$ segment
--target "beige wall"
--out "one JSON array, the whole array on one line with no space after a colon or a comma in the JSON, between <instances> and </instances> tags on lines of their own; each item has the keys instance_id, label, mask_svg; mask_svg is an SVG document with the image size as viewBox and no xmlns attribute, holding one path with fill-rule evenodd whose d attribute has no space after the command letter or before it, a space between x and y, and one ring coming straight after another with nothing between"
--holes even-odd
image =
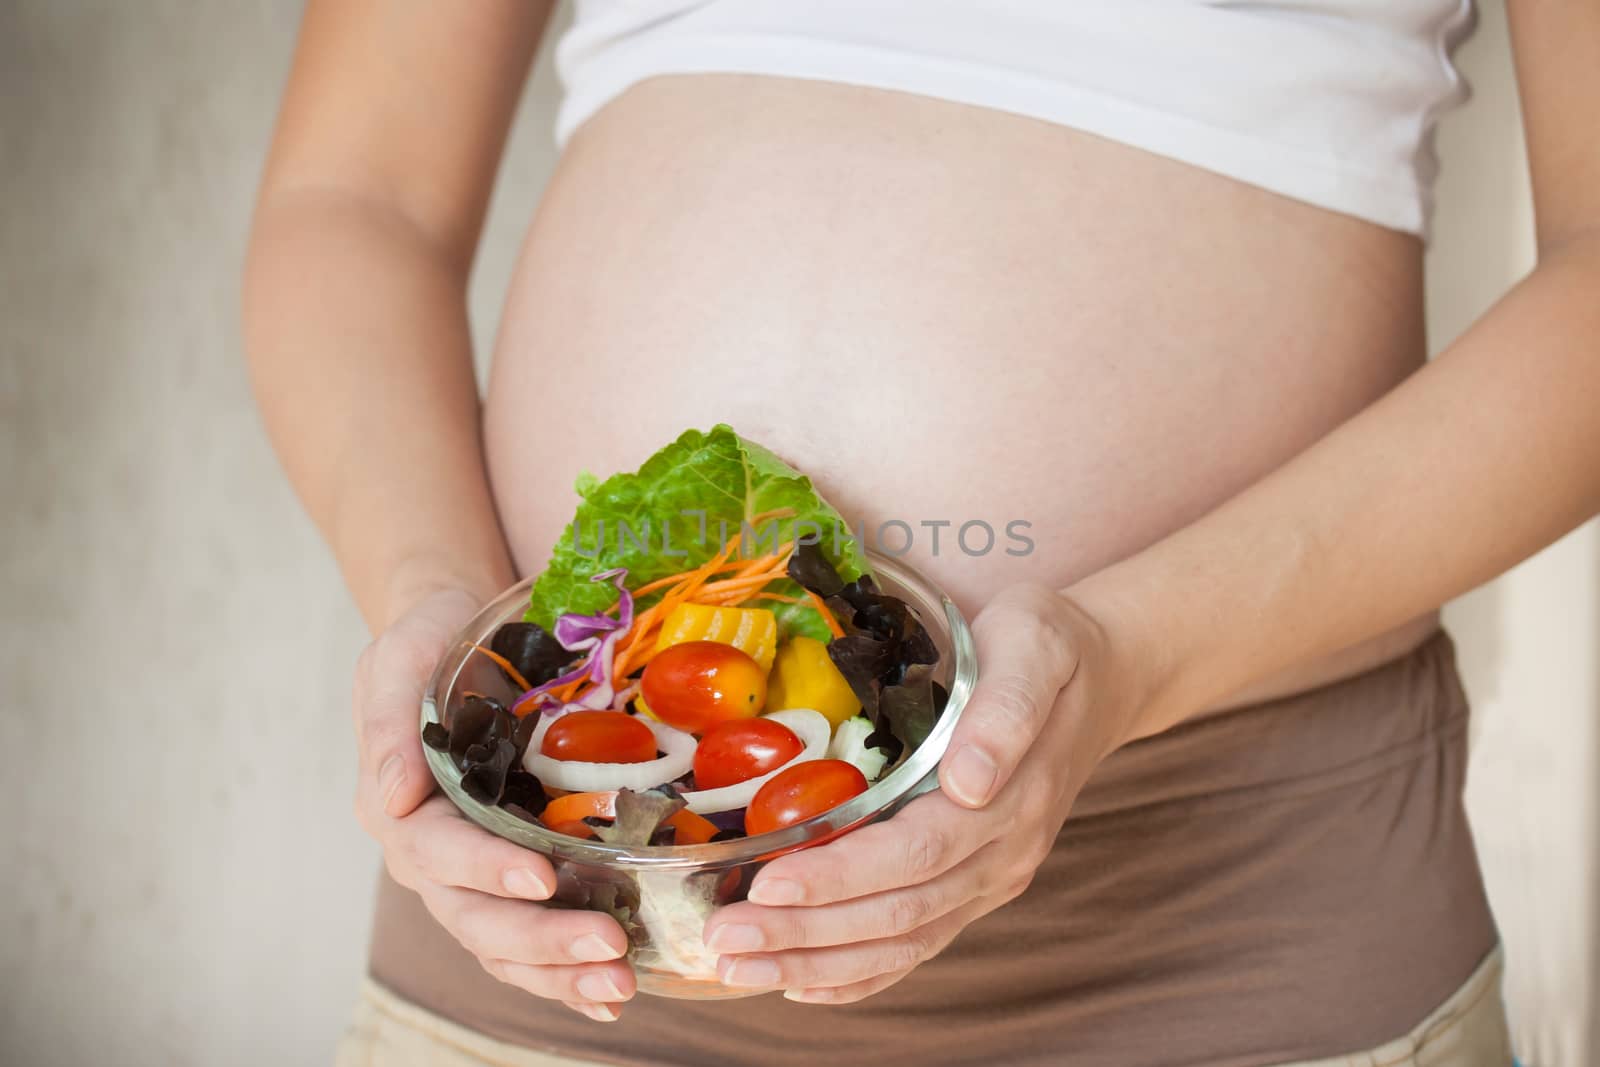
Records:
<instances>
[{"instance_id":1,"label":"beige wall","mask_svg":"<svg viewBox=\"0 0 1600 1067\"><path fill-rule=\"evenodd\" d=\"M1507 994L1512 1005L1517 1050L1525 1064L1548 1067L1592 1064L1600 1055L1596 1015L1598 846L1600 842L1600 565L1600 523L1591 522L1504 577L1450 605L1445 615L1460 647L1462 670L1476 711L1467 800L1497 919L1507 946ZM1475 91L1471 107L1444 125L1439 146L1444 165L1435 240L1429 254L1429 327L1434 350L1443 347L1533 265L1532 215L1502 0L1483 2L1479 32L1458 57Z\"/></svg>"},{"instance_id":2,"label":"beige wall","mask_svg":"<svg viewBox=\"0 0 1600 1067\"><path fill-rule=\"evenodd\" d=\"M340 1025L360 964L375 853L347 815L353 782L346 725L348 670L364 638L327 558L277 473L252 409L237 351L235 282L253 181L292 38L294 4L14 0L0 7L0 470L7 506L0 563L5 697L0 709L5 887L0 923L0 1062L34 1064L268 1065L320 1063ZM1481 714L1472 802L1508 940L1523 1046L1542 1067L1577 1067L1590 968L1592 858L1596 616L1600 614L1600 541L1592 527L1451 610ZM1432 255L1435 340L1454 334L1528 263L1526 195L1518 174L1495 19L1469 56L1480 99L1447 129L1442 235ZM473 289L474 324L487 342L520 233L551 163L552 80L546 66L519 118Z\"/></svg>"}]
</instances>

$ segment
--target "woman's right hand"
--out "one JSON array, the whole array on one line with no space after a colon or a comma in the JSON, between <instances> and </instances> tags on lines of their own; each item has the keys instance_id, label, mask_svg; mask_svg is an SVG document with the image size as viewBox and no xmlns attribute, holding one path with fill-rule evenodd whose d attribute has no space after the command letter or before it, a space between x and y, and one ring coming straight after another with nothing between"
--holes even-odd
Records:
<instances>
[{"instance_id":1,"label":"woman's right hand","mask_svg":"<svg viewBox=\"0 0 1600 1067\"><path fill-rule=\"evenodd\" d=\"M628 945L623 930L610 916L588 911L545 908L534 902L550 898L557 878L547 858L486 832L466 819L446 796L437 793L422 751L419 726L420 700L431 674L455 634L481 606L464 590L435 591L419 601L366 648L357 665L353 706L360 761L356 814L363 827L381 845L389 874L400 884L418 893L432 916L496 978L541 997L555 999L597 1021L613 1021L636 989L632 969L622 958Z\"/></svg>"}]
</instances>

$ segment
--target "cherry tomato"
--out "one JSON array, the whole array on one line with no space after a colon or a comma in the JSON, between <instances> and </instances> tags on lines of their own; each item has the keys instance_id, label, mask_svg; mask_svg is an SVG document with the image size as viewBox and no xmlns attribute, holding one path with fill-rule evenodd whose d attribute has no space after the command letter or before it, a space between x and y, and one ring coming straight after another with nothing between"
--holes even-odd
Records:
<instances>
[{"instance_id":1,"label":"cherry tomato","mask_svg":"<svg viewBox=\"0 0 1600 1067\"><path fill-rule=\"evenodd\" d=\"M801 753L805 747L793 730L771 719L757 718L723 721L707 731L695 750L694 759L695 789L700 790L718 788L742 782L774 770Z\"/></svg>"},{"instance_id":2,"label":"cherry tomato","mask_svg":"<svg viewBox=\"0 0 1600 1067\"><path fill-rule=\"evenodd\" d=\"M645 668L641 681L641 694L651 713L660 721L679 729L700 735L718 723L729 720L750 718L762 711L766 698L766 674L755 660L739 649L715 641L689 641L666 648L655 656Z\"/></svg>"},{"instance_id":3,"label":"cherry tomato","mask_svg":"<svg viewBox=\"0 0 1600 1067\"><path fill-rule=\"evenodd\" d=\"M657 755L656 739L649 726L624 712L600 710L571 712L554 721L547 729L540 747L541 754L560 760L605 763L640 763L654 760Z\"/></svg>"},{"instance_id":4,"label":"cherry tomato","mask_svg":"<svg viewBox=\"0 0 1600 1067\"><path fill-rule=\"evenodd\" d=\"M765 833L795 824L832 809L866 790L869 784L860 770L844 760L823 759L800 763L777 774L757 791L746 812L745 829L750 836Z\"/></svg>"}]
</instances>

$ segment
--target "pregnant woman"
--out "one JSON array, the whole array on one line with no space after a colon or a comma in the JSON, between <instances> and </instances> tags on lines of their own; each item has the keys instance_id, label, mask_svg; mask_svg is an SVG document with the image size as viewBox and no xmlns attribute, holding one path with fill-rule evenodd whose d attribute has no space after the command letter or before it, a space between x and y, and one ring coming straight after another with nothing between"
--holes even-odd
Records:
<instances>
[{"instance_id":1,"label":"pregnant woman","mask_svg":"<svg viewBox=\"0 0 1600 1067\"><path fill-rule=\"evenodd\" d=\"M1461 803L1466 708L1438 605L1511 566L1600 508L1600 6L1590 0L1509 0L1537 203L1539 267L1435 362L1425 364L1421 272L1436 116L1465 95L1448 56L1472 18L1459 0L1280 2L968 0L591 0L560 47L563 153L529 231L506 301L485 401L473 377L464 291L502 144L549 11L531 0L311 0L264 182L246 280L246 330L256 385L274 441L375 635L355 680L361 819L386 856L366 993L340 1054L348 1064L1025 1065L1509 1064L1496 940ZM887 822L775 862L707 927L725 981L771 994L721 1003L635 998L622 932L608 916L543 908L554 874L541 858L474 828L433 790L416 735L419 692L448 638L486 598L542 565L571 513L574 474L629 469L684 428L726 420L812 474L836 507L871 531L896 518L915 532L908 556L975 617L983 678L932 793ZM953 535L966 521L1027 522L1031 553L965 551Z\"/></svg>"}]
</instances>

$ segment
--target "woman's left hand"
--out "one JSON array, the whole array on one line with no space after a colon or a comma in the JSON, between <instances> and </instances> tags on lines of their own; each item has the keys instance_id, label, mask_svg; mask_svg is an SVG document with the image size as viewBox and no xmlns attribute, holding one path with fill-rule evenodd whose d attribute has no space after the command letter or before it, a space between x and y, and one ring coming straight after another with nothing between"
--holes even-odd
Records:
<instances>
[{"instance_id":1,"label":"woman's left hand","mask_svg":"<svg viewBox=\"0 0 1600 1067\"><path fill-rule=\"evenodd\" d=\"M883 990L946 947L968 924L1021 894L1046 856L1080 788L1099 761L1127 738L1133 701L1112 667L1106 633L1100 624L1064 594L1026 584L1007 589L982 611L974 623L981 677L940 768L940 790L919 798L892 817L815 848L792 853L770 862L755 878L747 901L720 908L706 923L706 941L719 954L718 973L730 985L786 990L788 999L810 1003L851 1003Z\"/></svg>"}]
</instances>

